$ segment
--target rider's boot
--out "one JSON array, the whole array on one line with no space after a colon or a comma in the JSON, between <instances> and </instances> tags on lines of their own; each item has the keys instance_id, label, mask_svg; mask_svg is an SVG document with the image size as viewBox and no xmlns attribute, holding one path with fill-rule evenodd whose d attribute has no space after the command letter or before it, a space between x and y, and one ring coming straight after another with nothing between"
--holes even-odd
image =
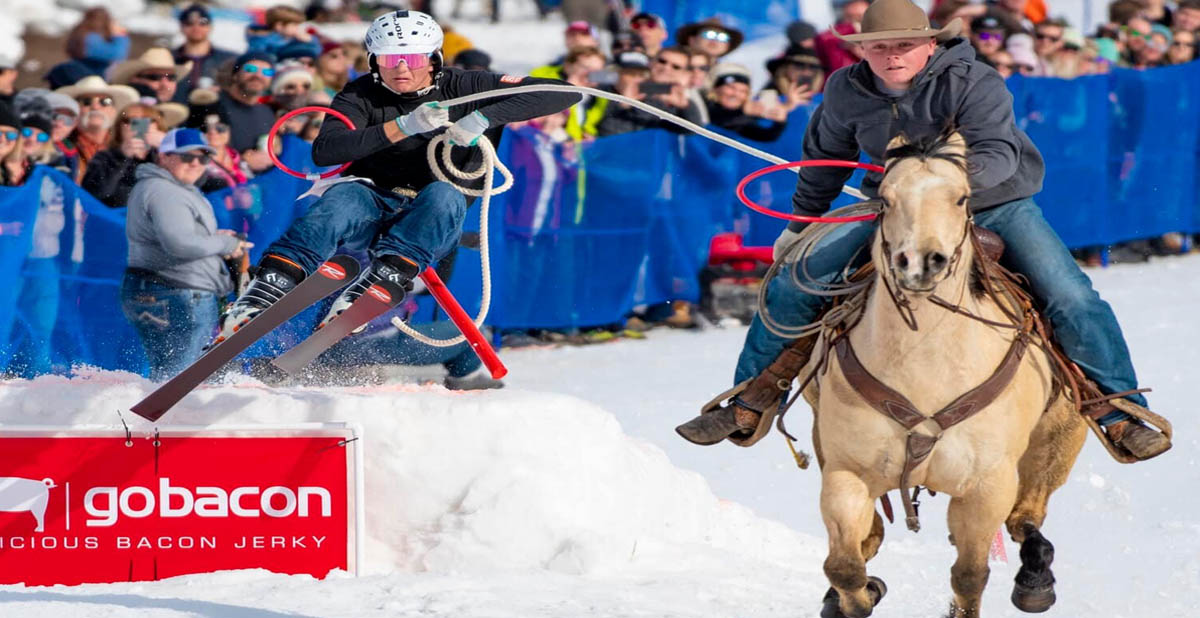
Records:
<instances>
[{"instance_id":1,"label":"rider's boot","mask_svg":"<svg viewBox=\"0 0 1200 618\"><path fill-rule=\"evenodd\" d=\"M317 327L322 328L347 309L373 285L382 280L387 280L406 291L412 289L412 281L419 273L417 264L409 259L396 255L382 255L349 286L338 297ZM358 333L365 329L366 324L352 331ZM398 304L403 298L393 300Z\"/></svg>"},{"instance_id":2,"label":"rider's boot","mask_svg":"<svg viewBox=\"0 0 1200 618\"><path fill-rule=\"evenodd\" d=\"M1104 427L1106 433L1113 444L1127 452L1139 460L1146 460L1162 454L1171 448L1172 444L1170 440L1166 435L1155 430L1135 419L1127 419L1110 424Z\"/></svg>"},{"instance_id":3,"label":"rider's boot","mask_svg":"<svg viewBox=\"0 0 1200 618\"><path fill-rule=\"evenodd\" d=\"M703 406L700 415L676 428L677 433L690 442L701 445L711 445L727 439L740 446L751 446L766 434L790 390L792 382L808 362L816 339L814 335L798 340L785 349L773 363L757 376L738 385Z\"/></svg>"},{"instance_id":4,"label":"rider's boot","mask_svg":"<svg viewBox=\"0 0 1200 618\"><path fill-rule=\"evenodd\" d=\"M284 257L268 254L262 258L247 289L234 303L230 304L220 318L220 330L213 344L221 343L292 289L307 275L298 264Z\"/></svg>"}]
</instances>

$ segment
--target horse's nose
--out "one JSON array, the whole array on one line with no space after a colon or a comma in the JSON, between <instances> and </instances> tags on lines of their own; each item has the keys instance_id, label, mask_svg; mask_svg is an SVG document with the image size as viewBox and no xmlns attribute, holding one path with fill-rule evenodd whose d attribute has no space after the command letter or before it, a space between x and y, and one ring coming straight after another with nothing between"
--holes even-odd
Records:
<instances>
[{"instance_id":1,"label":"horse's nose","mask_svg":"<svg viewBox=\"0 0 1200 618\"><path fill-rule=\"evenodd\" d=\"M946 268L949 259L942 252L933 251L925 255L923 262L925 277L931 277L936 275Z\"/></svg>"}]
</instances>

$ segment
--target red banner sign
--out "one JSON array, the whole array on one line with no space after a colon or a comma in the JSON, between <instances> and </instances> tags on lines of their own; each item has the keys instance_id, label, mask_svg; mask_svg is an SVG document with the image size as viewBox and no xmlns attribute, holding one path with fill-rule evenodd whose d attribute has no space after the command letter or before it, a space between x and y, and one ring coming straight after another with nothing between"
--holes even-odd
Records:
<instances>
[{"instance_id":1,"label":"red banner sign","mask_svg":"<svg viewBox=\"0 0 1200 618\"><path fill-rule=\"evenodd\" d=\"M281 573L326 576L331 569L355 570L358 500L353 431L340 427L296 430L196 431L171 430L156 437L127 439L125 432L39 432L7 429L0 433L0 584L49 585L151 580L179 575L231 569L262 568Z\"/></svg>"}]
</instances>

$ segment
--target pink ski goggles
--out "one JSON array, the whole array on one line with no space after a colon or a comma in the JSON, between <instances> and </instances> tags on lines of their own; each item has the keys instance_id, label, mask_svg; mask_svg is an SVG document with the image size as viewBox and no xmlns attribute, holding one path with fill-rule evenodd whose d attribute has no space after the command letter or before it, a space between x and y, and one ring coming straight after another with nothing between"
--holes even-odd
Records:
<instances>
[{"instance_id":1,"label":"pink ski goggles","mask_svg":"<svg viewBox=\"0 0 1200 618\"><path fill-rule=\"evenodd\" d=\"M424 53L418 53L416 54L381 54L376 57L380 66L387 68L394 68L403 61L409 69L419 69L428 66L431 62L431 55Z\"/></svg>"}]
</instances>

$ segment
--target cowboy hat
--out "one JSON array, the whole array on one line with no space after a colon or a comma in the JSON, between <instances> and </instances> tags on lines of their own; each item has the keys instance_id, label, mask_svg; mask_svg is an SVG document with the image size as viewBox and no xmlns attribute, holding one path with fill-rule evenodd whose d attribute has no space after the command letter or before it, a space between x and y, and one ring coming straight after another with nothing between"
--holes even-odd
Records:
<instances>
[{"instance_id":1,"label":"cowboy hat","mask_svg":"<svg viewBox=\"0 0 1200 618\"><path fill-rule=\"evenodd\" d=\"M103 94L113 99L114 107L118 110L138 100L139 96L136 90L129 86L123 85L110 85L100 76L93 75L84 78L70 86L65 86L53 91L77 99L80 95L93 94Z\"/></svg>"},{"instance_id":2,"label":"cowboy hat","mask_svg":"<svg viewBox=\"0 0 1200 618\"><path fill-rule=\"evenodd\" d=\"M793 45L790 45L782 54L766 61L765 67L769 73L773 73L780 67L786 63L811 66L820 69L821 65L820 61L811 49Z\"/></svg>"},{"instance_id":3,"label":"cowboy hat","mask_svg":"<svg viewBox=\"0 0 1200 618\"><path fill-rule=\"evenodd\" d=\"M151 106L155 109L162 115L164 125L169 129L176 127L183 123L189 116L189 108L183 104L172 102L155 103Z\"/></svg>"},{"instance_id":4,"label":"cowboy hat","mask_svg":"<svg viewBox=\"0 0 1200 618\"><path fill-rule=\"evenodd\" d=\"M146 69L167 69L173 71L177 76L188 72L192 66L191 60L181 65L176 65L172 54L168 49L160 47L153 47L148 49L136 59L128 60L117 65L113 68L110 75L113 83L120 84L128 84L134 76Z\"/></svg>"},{"instance_id":5,"label":"cowboy hat","mask_svg":"<svg viewBox=\"0 0 1200 618\"><path fill-rule=\"evenodd\" d=\"M961 18L956 18L940 30L932 28L926 14L910 0L875 0L863 15L860 33L843 35L834 30L834 34L843 41L857 43L880 40L928 37L932 37L940 41L946 41L959 35L962 27Z\"/></svg>"},{"instance_id":6,"label":"cowboy hat","mask_svg":"<svg viewBox=\"0 0 1200 618\"><path fill-rule=\"evenodd\" d=\"M744 35L741 31L731 28L722 24L719 18L713 17L702 21L684 25L677 29L675 35L675 41L681 45L687 45L690 38L705 30L717 30L725 32L729 35L729 49L727 54L740 46L744 39Z\"/></svg>"}]
</instances>

